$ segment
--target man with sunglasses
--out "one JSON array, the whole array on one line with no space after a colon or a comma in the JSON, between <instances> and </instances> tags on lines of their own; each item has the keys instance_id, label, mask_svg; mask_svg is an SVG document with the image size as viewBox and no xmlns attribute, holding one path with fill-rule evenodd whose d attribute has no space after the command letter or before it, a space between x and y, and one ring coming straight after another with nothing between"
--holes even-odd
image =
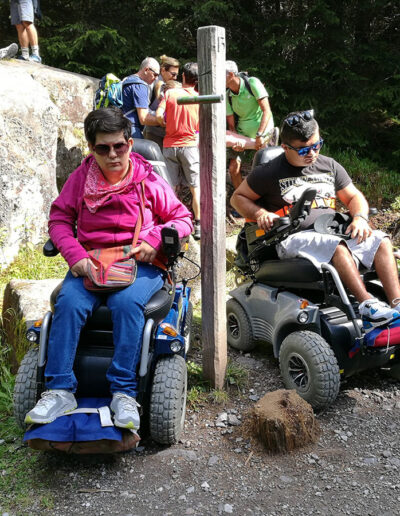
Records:
<instances>
[{"instance_id":1,"label":"man with sunglasses","mask_svg":"<svg viewBox=\"0 0 400 516\"><path fill-rule=\"evenodd\" d=\"M149 86L158 78L160 71L160 65L153 57L146 57L141 63L139 71L135 74L131 75L124 79L123 84L123 103L122 110L124 114L132 123L132 132L131 137L136 138L143 139L143 130L145 125L154 126L159 125L154 113L151 113L149 109Z\"/></svg>"},{"instance_id":2,"label":"man with sunglasses","mask_svg":"<svg viewBox=\"0 0 400 516\"><path fill-rule=\"evenodd\" d=\"M390 240L383 232L371 229L368 220L369 206L363 194L355 187L345 169L333 159L319 154L323 143L314 113L310 111L292 112L284 118L281 128L281 145L284 152L267 163L257 166L235 192L231 200L233 207L246 218L257 222L258 226L266 231L270 230L275 219L286 214L292 204L298 200L304 190L311 186L318 190L310 214L300 226L300 231L293 234L277 245L276 251L281 259L299 257L308 258L318 269L323 262L332 262L343 282L360 303L359 310L362 317L365 331L369 331L400 316L400 287L397 269ZM314 222L321 213L334 212L336 197L344 204L353 218L346 231L347 239L336 235L314 232ZM390 306L378 300L368 293L358 271L359 263L369 269L374 267L383 285Z\"/></svg>"}]
</instances>

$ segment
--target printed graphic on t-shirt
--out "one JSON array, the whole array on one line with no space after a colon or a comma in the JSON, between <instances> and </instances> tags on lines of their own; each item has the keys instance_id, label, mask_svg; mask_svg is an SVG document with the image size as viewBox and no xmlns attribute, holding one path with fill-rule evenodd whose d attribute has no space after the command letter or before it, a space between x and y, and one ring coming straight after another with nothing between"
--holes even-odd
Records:
<instances>
[{"instance_id":1,"label":"printed graphic on t-shirt","mask_svg":"<svg viewBox=\"0 0 400 516\"><path fill-rule=\"evenodd\" d=\"M305 189L312 187L318 190L312 207L323 207L329 205L327 201L335 198L335 180L333 172L327 172L327 173L307 175L285 178L279 180L280 193L284 201L290 204L295 203L301 196Z\"/></svg>"}]
</instances>

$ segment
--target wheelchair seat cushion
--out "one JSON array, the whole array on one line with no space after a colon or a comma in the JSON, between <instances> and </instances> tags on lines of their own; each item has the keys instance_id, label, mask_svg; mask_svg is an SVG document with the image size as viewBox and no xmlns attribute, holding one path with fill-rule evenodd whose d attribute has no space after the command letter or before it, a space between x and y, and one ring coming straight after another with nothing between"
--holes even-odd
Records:
<instances>
[{"instance_id":1,"label":"wheelchair seat cushion","mask_svg":"<svg viewBox=\"0 0 400 516\"><path fill-rule=\"evenodd\" d=\"M269 260L263 263L255 274L256 281L274 286L285 286L294 287L310 283L311 284L322 280L322 275L314 265L308 260L301 258L292 258L294 259L278 260Z\"/></svg>"}]
</instances>

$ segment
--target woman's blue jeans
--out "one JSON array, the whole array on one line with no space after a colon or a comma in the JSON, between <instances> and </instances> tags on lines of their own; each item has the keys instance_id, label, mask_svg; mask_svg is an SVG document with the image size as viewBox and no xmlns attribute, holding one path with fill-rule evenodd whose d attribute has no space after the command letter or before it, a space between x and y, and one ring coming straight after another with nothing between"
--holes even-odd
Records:
<instances>
[{"instance_id":1,"label":"woman's blue jeans","mask_svg":"<svg viewBox=\"0 0 400 516\"><path fill-rule=\"evenodd\" d=\"M136 397L137 393L136 369L139 361L145 320L144 315L144 307L150 299L163 285L163 271L157 267L146 263L138 263L137 277L134 283L125 289L105 295L101 295L88 291L84 286L82 277L75 278L70 271L66 275L55 306L55 312L49 336L47 364L45 370L45 383L47 389L62 389L75 392L77 387L77 383L73 370L73 366L81 331L91 313L105 300L112 314L113 328L114 354L112 362L107 372L107 378L110 383L110 393L121 392Z\"/></svg>"}]
</instances>

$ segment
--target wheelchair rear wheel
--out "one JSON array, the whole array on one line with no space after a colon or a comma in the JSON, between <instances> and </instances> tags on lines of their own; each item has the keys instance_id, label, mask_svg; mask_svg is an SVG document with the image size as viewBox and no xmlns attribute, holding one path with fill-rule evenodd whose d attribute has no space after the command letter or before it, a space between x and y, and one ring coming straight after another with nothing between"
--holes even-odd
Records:
<instances>
[{"instance_id":1,"label":"wheelchair rear wheel","mask_svg":"<svg viewBox=\"0 0 400 516\"><path fill-rule=\"evenodd\" d=\"M246 352L250 351L255 347L255 343L251 326L247 314L239 302L234 299L229 299L227 303L227 340L229 345L235 349Z\"/></svg>"}]
</instances>

